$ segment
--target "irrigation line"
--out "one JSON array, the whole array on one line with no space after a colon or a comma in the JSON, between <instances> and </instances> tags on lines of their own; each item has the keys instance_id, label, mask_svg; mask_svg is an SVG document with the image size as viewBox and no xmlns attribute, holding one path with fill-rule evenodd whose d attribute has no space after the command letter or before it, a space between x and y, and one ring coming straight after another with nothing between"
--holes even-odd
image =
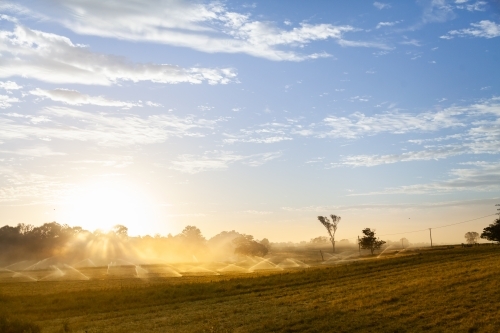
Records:
<instances>
[{"instance_id":1,"label":"irrigation line","mask_svg":"<svg viewBox=\"0 0 500 333\"><path fill-rule=\"evenodd\" d=\"M441 226L436 227L432 227L431 229L435 229L448 227L473 221L496 215L500 215L497 213L493 214L492 214L464 221L459 222ZM379 237L386 236L397 235L413 233L425 231L428 231L429 229L430 228L426 228L424 229L416 230L412 231L402 232L398 233L388 234L379 235ZM354 238L348 238L351 239L357 239L357 237L352 237Z\"/></svg>"}]
</instances>

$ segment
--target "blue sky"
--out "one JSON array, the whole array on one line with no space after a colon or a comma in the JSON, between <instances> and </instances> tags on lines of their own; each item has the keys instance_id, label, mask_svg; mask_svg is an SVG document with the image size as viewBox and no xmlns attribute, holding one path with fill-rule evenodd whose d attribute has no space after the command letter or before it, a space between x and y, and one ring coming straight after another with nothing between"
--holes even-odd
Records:
<instances>
[{"instance_id":1,"label":"blue sky","mask_svg":"<svg viewBox=\"0 0 500 333\"><path fill-rule=\"evenodd\" d=\"M393 2L353 1L223 2L149 1L51 1L3 1L0 6L0 212L3 224L31 223L36 225L53 220L94 230L120 223L129 226L131 234L177 234L186 225L197 225L208 238L223 230L235 230L276 241L306 240L324 233L315 216L333 214L343 216L338 238L355 238L365 226L384 234L427 228L493 214L500 195L500 65L500 4L493 1L442 0ZM465 231L481 231L494 217L446 229L437 235L437 242L462 242ZM428 240L425 233L406 236L415 242Z\"/></svg>"}]
</instances>

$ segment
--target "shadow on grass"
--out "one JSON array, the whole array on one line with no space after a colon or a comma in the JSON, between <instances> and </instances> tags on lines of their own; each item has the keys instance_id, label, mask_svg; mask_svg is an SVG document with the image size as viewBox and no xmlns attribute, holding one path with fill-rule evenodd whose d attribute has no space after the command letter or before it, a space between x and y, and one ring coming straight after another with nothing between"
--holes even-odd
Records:
<instances>
[{"instance_id":1,"label":"shadow on grass","mask_svg":"<svg viewBox=\"0 0 500 333\"><path fill-rule=\"evenodd\" d=\"M41 331L40 327L36 324L32 322L23 320L13 319L0 315L0 332L5 333L40 333Z\"/></svg>"}]
</instances>

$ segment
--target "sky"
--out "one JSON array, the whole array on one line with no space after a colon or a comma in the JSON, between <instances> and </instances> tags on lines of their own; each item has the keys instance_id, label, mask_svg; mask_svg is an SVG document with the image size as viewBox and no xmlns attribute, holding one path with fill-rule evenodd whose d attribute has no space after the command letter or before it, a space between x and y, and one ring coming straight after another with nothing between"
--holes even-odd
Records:
<instances>
[{"instance_id":1,"label":"sky","mask_svg":"<svg viewBox=\"0 0 500 333\"><path fill-rule=\"evenodd\" d=\"M130 235L178 234L187 225L196 225L207 239L224 230L233 230L273 241L301 241L327 234L316 216L341 215L337 238L354 240L368 226L384 239L408 238L410 242L428 242L428 229L478 218L470 222L432 231L434 243L461 243L467 230L479 232L494 220L495 204L500 203L500 2L468 0L368 1L246 1L116 0L39 0L0 2L0 225L41 224L51 221L92 230L107 229L116 224L127 225Z\"/></svg>"}]
</instances>

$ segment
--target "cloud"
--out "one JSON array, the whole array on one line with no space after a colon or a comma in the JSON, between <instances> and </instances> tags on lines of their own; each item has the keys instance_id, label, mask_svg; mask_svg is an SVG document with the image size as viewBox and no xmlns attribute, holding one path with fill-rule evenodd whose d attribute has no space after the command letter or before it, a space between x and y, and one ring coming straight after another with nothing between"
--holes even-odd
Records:
<instances>
[{"instance_id":1,"label":"cloud","mask_svg":"<svg viewBox=\"0 0 500 333\"><path fill-rule=\"evenodd\" d=\"M17 98L6 95L0 95L0 109L4 109L8 108L12 106L12 103L17 103L21 101Z\"/></svg>"},{"instance_id":2,"label":"cloud","mask_svg":"<svg viewBox=\"0 0 500 333\"><path fill-rule=\"evenodd\" d=\"M277 23L252 19L250 14L229 11L222 2L211 2L205 3L175 0L151 0L146 2L137 0L104 1L94 0L83 1L73 0L56 0L60 7L67 11L60 23L75 32L81 34L144 42L150 42L190 48L204 52L243 53L253 56L278 61L300 61L330 56L326 53L301 54L293 49L303 47L311 42L332 39L340 41L344 33L358 30L348 25L337 26L330 24L311 24L303 22L294 27L289 26L285 29L279 28ZM48 9L40 7L42 11Z\"/></svg>"},{"instance_id":3,"label":"cloud","mask_svg":"<svg viewBox=\"0 0 500 333\"><path fill-rule=\"evenodd\" d=\"M39 157L56 156L65 155L65 153L52 151L50 147L44 146L36 146L34 147L28 148L24 148L13 151L0 150L0 153L7 154L12 154L24 156L29 157Z\"/></svg>"},{"instance_id":4,"label":"cloud","mask_svg":"<svg viewBox=\"0 0 500 333\"><path fill-rule=\"evenodd\" d=\"M391 8L391 5L386 3L376 2L373 3L373 4L376 8L380 10L382 9Z\"/></svg>"},{"instance_id":5,"label":"cloud","mask_svg":"<svg viewBox=\"0 0 500 333\"><path fill-rule=\"evenodd\" d=\"M0 118L0 141L20 139L25 140L41 139L46 140L60 140L90 142L105 146L119 146L151 144L164 142L171 137L204 137L203 130L213 129L220 120L207 120L189 116L182 118L169 114L153 115L146 117L130 114L122 114L114 115L102 113L95 113L85 112L65 107L50 107L42 110L39 115L22 115L14 113L6 114Z\"/></svg>"},{"instance_id":6,"label":"cloud","mask_svg":"<svg viewBox=\"0 0 500 333\"><path fill-rule=\"evenodd\" d=\"M395 211L403 210L407 211L410 209L425 209L441 207L452 207L475 206L479 204L486 205L494 204L498 201L495 199L476 199L474 200L446 201L431 201L419 203L412 202L404 203L397 203L393 202L384 204L366 204L344 205L313 206L293 207L281 207L281 210L293 212L321 212L336 211L359 210L382 210L386 212L390 210ZM349 196L356 196L356 194L352 194Z\"/></svg>"},{"instance_id":7,"label":"cloud","mask_svg":"<svg viewBox=\"0 0 500 333\"><path fill-rule=\"evenodd\" d=\"M354 156L343 157L340 162L332 164L333 167L344 166L372 166L384 164L422 160L437 160L464 154L497 154L500 149L500 111L499 98L492 98L478 103L464 106L455 106L436 111L430 111L414 114L390 110L393 105L389 106L389 111L368 116L360 112L356 112L347 116L329 116L317 123L304 124L302 119L294 119L286 123L274 122L242 129L235 133L224 133L223 143L231 144L240 142L249 143L275 143L285 141L295 140L295 137L336 138L355 140L365 137L383 134L397 135L413 133L431 133L446 129L452 129L461 132L443 137L428 139L414 139L407 142L414 144L421 144L434 142L451 141L447 144L428 145L422 150L382 155L365 154ZM362 100L366 97L354 96L353 101Z\"/></svg>"},{"instance_id":8,"label":"cloud","mask_svg":"<svg viewBox=\"0 0 500 333\"><path fill-rule=\"evenodd\" d=\"M331 166L348 166L357 167L361 166L370 167L385 164L390 164L399 162L403 162L427 160L439 160L466 153L465 147L459 146L449 146L442 146L438 148L422 151L408 152L400 154L384 155L366 155L348 156L342 159L342 162Z\"/></svg>"},{"instance_id":9,"label":"cloud","mask_svg":"<svg viewBox=\"0 0 500 333\"><path fill-rule=\"evenodd\" d=\"M485 6L487 5L487 2L483 1L477 1L473 4L463 5L457 5L456 7L459 9L465 9L472 12L475 11L484 11L486 10ZM455 2L460 4L462 3L465 3L467 1L463 1L461 2Z\"/></svg>"},{"instance_id":10,"label":"cloud","mask_svg":"<svg viewBox=\"0 0 500 333\"><path fill-rule=\"evenodd\" d=\"M52 202L56 199L61 197L64 193L68 193L69 185L61 182L61 177L54 177L25 171L18 168L0 167L0 202L6 204L12 204L21 201L28 204L36 204Z\"/></svg>"},{"instance_id":11,"label":"cloud","mask_svg":"<svg viewBox=\"0 0 500 333\"><path fill-rule=\"evenodd\" d=\"M60 88L52 90L45 90L39 88L30 91L30 94L40 97L44 98L48 98L54 101L62 102L71 105L79 105L86 104L102 106L113 106L125 108L130 108L136 106L142 106L142 103L134 103L112 100L106 98L102 96L90 96L79 92L75 90L64 89Z\"/></svg>"},{"instance_id":12,"label":"cloud","mask_svg":"<svg viewBox=\"0 0 500 333\"><path fill-rule=\"evenodd\" d=\"M0 81L0 88L2 88L8 91L11 90L17 90L22 88L23 87L19 85L15 82L11 81L5 81L7 82Z\"/></svg>"},{"instance_id":13,"label":"cloud","mask_svg":"<svg viewBox=\"0 0 500 333\"><path fill-rule=\"evenodd\" d=\"M265 211L249 210L245 210L247 211L242 211L242 213L256 215L266 215L273 214L273 212L269 211Z\"/></svg>"},{"instance_id":14,"label":"cloud","mask_svg":"<svg viewBox=\"0 0 500 333\"><path fill-rule=\"evenodd\" d=\"M422 19L422 23L444 22L454 18L455 14L453 11L453 7L449 4L448 4L446 0L429 0L424 8Z\"/></svg>"},{"instance_id":15,"label":"cloud","mask_svg":"<svg viewBox=\"0 0 500 333\"><path fill-rule=\"evenodd\" d=\"M473 168L466 168L452 169L449 173L450 179L443 181L389 188L380 192L374 192L362 194L351 194L354 195L369 195L392 194L424 194L431 193L436 194L441 193L461 191L467 191L486 192L500 189L500 184L497 179L500 179L500 162L485 162L479 161L477 162L467 163Z\"/></svg>"},{"instance_id":16,"label":"cloud","mask_svg":"<svg viewBox=\"0 0 500 333\"><path fill-rule=\"evenodd\" d=\"M400 42L400 44L405 45L411 45L415 46L420 47L421 45L419 41L414 39L410 39L412 40L407 40Z\"/></svg>"},{"instance_id":17,"label":"cloud","mask_svg":"<svg viewBox=\"0 0 500 333\"><path fill-rule=\"evenodd\" d=\"M139 82L144 81L173 84L178 83L184 83L199 84L205 82L212 84L223 84L231 82L236 76L235 72L231 69L183 68L171 65L132 63L120 57L91 52L87 47L73 44L70 39L59 35L33 30L17 24L13 31L0 30L0 77L20 76L53 83L66 83L110 85L125 81Z\"/></svg>"},{"instance_id":18,"label":"cloud","mask_svg":"<svg viewBox=\"0 0 500 333\"><path fill-rule=\"evenodd\" d=\"M367 116L361 113L357 112L347 117L330 116L324 119L324 125L330 129L319 134L320 137L357 138L366 135L373 135L386 132L397 134L419 131L434 131L444 128L457 127L466 126L454 116L462 114L462 110L458 108L451 108L437 112L426 112L414 115L409 113L389 112Z\"/></svg>"},{"instance_id":19,"label":"cloud","mask_svg":"<svg viewBox=\"0 0 500 333\"><path fill-rule=\"evenodd\" d=\"M224 144L225 143L231 144L239 142L250 143L267 143L267 144L293 140L289 132L290 125L275 122L273 123L267 123L259 125L257 128L245 129L241 129L238 134L232 134L224 133L225 139L223 139Z\"/></svg>"},{"instance_id":20,"label":"cloud","mask_svg":"<svg viewBox=\"0 0 500 333\"><path fill-rule=\"evenodd\" d=\"M342 39L338 40L338 44L344 47L362 47L375 48L379 48L385 50L392 50L393 48L386 45L386 44L375 42L357 41L353 41Z\"/></svg>"},{"instance_id":21,"label":"cloud","mask_svg":"<svg viewBox=\"0 0 500 333\"><path fill-rule=\"evenodd\" d=\"M496 104L496 99L492 99L479 104L475 104L462 108L461 114L456 108L454 116L463 115L457 128L465 130L463 132L430 139L421 139L409 140L409 142L420 145L434 142L439 143L447 140L451 143L424 146L424 150L404 152L404 153L381 155L359 155L343 157L339 163L333 163L331 167L348 166L355 167L364 166L369 167L378 165L402 162L445 159L454 156L467 154L472 155L486 154L497 155L500 151L500 104ZM443 126L454 123L450 120L444 121ZM440 125L436 124L438 126L435 130L439 129ZM444 116L443 120L448 118ZM492 120L492 116L496 118Z\"/></svg>"},{"instance_id":22,"label":"cloud","mask_svg":"<svg viewBox=\"0 0 500 333\"><path fill-rule=\"evenodd\" d=\"M471 23L472 28L467 28L459 30L455 30L449 31L447 35L442 36L439 38L446 39L451 39L455 37L472 37L491 38L500 37L500 24L495 24L497 23L487 20L483 20L477 23Z\"/></svg>"},{"instance_id":23,"label":"cloud","mask_svg":"<svg viewBox=\"0 0 500 333\"><path fill-rule=\"evenodd\" d=\"M189 154L185 154L178 156L176 160L172 161L170 168L185 173L194 174L210 170L223 170L228 168L232 164L238 162L255 167L282 156L282 152L274 152L249 155L240 155L225 151L215 151L211 152L207 152L201 156L197 156Z\"/></svg>"},{"instance_id":24,"label":"cloud","mask_svg":"<svg viewBox=\"0 0 500 333\"><path fill-rule=\"evenodd\" d=\"M388 27L393 26L401 22L402 21L395 21L391 22L379 22L376 27L376 29L380 29L382 27Z\"/></svg>"}]
</instances>

